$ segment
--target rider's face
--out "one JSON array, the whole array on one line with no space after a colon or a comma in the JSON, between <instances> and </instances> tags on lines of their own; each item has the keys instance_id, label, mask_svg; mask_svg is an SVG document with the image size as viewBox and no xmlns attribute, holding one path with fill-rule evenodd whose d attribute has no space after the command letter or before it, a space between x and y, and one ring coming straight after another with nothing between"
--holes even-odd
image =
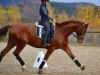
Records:
<instances>
[{"instance_id":1,"label":"rider's face","mask_svg":"<svg viewBox=\"0 0 100 75\"><path fill-rule=\"evenodd\" d=\"M50 2L47 2L46 0L46 3L45 1L46 5Z\"/></svg>"}]
</instances>

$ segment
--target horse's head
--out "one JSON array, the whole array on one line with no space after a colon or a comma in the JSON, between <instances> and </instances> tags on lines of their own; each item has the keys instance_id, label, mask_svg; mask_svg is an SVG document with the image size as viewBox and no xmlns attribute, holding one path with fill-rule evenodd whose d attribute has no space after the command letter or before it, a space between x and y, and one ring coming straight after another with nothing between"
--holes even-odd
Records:
<instances>
[{"instance_id":1,"label":"horse's head","mask_svg":"<svg viewBox=\"0 0 100 75\"><path fill-rule=\"evenodd\" d=\"M81 44L83 42L86 32L87 29L89 24L85 24L84 22L69 20L71 21L65 21L60 23L56 23L56 26L61 27L65 32L66 34L66 31L70 33L68 34L67 32L68 36L71 32L76 32L77 36L75 34L74 36L78 38L78 42Z\"/></svg>"},{"instance_id":2,"label":"horse's head","mask_svg":"<svg viewBox=\"0 0 100 75\"><path fill-rule=\"evenodd\" d=\"M86 24L82 22L81 24L80 22L80 26L79 24L77 28L76 26L76 32L79 44L80 42L80 45L83 41L85 37L86 31L88 27L89 24Z\"/></svg>"}]
</instances>

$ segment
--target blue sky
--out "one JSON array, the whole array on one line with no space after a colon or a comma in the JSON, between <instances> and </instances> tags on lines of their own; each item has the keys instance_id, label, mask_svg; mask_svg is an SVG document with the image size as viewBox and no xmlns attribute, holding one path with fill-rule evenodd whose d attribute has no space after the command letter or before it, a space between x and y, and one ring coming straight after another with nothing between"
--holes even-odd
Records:
<instances>
[{"instance_id":1,"label":"blue sky","mask_svg":"<svg viewBox=\"0 0 100 75\"><path fill-rule=\"evenodd\" d=\"M74 2L80 2L78 1L84 2L88 2L93 3L98 6L100 6L100 0L51 0L49 1L60 2L65 2L69 3Z\"/></svg>"}]
</instances>

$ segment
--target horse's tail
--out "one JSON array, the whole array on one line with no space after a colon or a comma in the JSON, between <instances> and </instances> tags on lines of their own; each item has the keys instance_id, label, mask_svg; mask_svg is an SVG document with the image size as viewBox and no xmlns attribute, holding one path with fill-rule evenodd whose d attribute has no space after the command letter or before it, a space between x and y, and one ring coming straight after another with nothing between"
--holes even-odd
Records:
<instances>
[{"instance_id":1,"label":"horse's tail","mask_svg":"<svg viewBox=\"0 0 100 75\"><path fill-rule=\"evenodd\" d=\"M7 33L10 27L13 27L10 25L6 25L0 28L0 38L2 36L6 36Z\"/></svg>"}]
</instances>

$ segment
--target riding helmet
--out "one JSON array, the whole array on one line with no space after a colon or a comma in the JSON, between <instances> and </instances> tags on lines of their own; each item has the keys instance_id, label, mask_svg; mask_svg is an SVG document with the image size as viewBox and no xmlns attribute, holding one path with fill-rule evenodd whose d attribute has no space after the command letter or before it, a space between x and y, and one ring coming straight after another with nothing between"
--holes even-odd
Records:
<instances>
[{"instance_id":1,"label":"riding helmet","mask_svg":"<svg viewBox=\"0 0 100 75\"><path fill-rule=\"evenodd\" d=\"M49 0L41 0L41 2L49 2Z\"/></svg>"}]
</instances>

